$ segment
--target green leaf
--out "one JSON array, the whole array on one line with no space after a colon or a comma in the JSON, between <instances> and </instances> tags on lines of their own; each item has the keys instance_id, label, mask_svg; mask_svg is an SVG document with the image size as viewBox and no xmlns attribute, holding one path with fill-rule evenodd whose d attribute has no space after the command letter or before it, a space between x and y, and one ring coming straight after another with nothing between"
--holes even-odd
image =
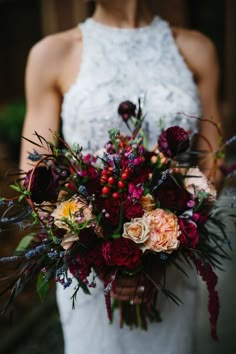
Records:
<instances>
[{"instance_id":1,"label":"green leaf","mask_svg":"<svg viewBox=\"0 0 236 354\"><path fill-rule=\"evenodd\" d=\"M16 191L18 192L22 192L22 190L20 186L18 185L10 185L10 189L11 188Z\"/></svg>"},{"instance_id":2,"label":"green leaf","mask_svg":"<svg viewBox=\"0 0 236 354\"><path fill-rule=\"evenodd\" d=\"M122 236L118 233L116 233L112 235L113 240L114 239L117 239L121 237Z\"/></svg>"},{"instance_id":3,"label":"green leaf","mask_svg":"<svg viewBox=\"0 0 236 354\"><path fill-rule=\"evenodd\" d=\"M36 234L35 233L31 233L33 234L30 234L24 237L23 238L19 243L16 249L16 252L21 252L26 250L29 245Z\"/></svg>"},{"instance_id":4,"label":"green leaf","mask_svg":"<svg viewBox=\"0 0 236 354\"><path fill-rule=\"evenodd\" d=\"M38 277L37 279L36 288L39 296L42 302L45 298L49 288L49 284L45 276L45 273L41 272Z\"/></svg>"}]
</instances>

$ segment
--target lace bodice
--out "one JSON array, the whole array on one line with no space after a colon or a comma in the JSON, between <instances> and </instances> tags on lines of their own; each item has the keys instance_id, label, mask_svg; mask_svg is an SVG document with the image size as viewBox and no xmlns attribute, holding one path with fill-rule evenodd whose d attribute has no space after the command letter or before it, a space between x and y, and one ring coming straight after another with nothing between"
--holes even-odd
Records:
<instances>
[{"instance_id":1,"label":"lace bodice","mask_svg":"<svg viewBox=\"0 0 236 354\"><path fill-rule=\"evenodd\" d=\"M119 128L121 132L126 133L126 126L118 116L117 111L119 103L125 100L132 100L135 104L140 97L143 104L143 112L147 114L144 128L149 138L150 145L154 145L160 128L160 121L164 122L166 127L174 124L178 124L187 129L196 129L196 120L177 113L182 112L189 115L200 115L200 106L198 92L192 75L178 49L175 42L169 24L157 16L148 26L136 29L125 29L109 27L99 23L90 18L80 25L83 41L83 48L82 61L79 74L71 88L65 93L62 106L63 133L66 141L72 144L76 142L83 146L85 151L95 151L101 148L108 140L107 130L113 127Z\"/></svg>"}]
</instances>

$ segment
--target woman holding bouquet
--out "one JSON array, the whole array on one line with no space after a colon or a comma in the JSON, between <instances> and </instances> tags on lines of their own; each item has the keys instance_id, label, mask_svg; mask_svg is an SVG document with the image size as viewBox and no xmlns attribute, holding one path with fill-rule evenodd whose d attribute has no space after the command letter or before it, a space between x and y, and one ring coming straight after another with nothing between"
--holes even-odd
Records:
<instances>
[{"instance_id":1,"label":"woman holding bouquet","mask_svg":"<svg viewBox=\"0 0 236 354\"><path fill-rule=\"evenodd\" d=\"M161 18L153 14L147 0L97 0L94 15L76 28L47 37L34 46L29 56L26 73L27 112L22 136L32 139L32 135L35 131L47 139L51 140L51 131L59 130L61 118L64 138L70 144L79 143L85 152L94 152L104 146L108 139L107 132L110 128L119 128L123 134L127 133L126 124L117 116L117 108L120 102L129 100L137 104L139 98L146 117L144 126L150 147L155 146L157 137L160 131L160 121L164 126L179 125L194 132L199 129L201 135L207 135L212 149L216 149L219 136L213 125L188 116L212 117L217 124L220 120L217 96L219 72L215 49L210 40L200 33L179 28L172 28ZM173 354L191 354L196 305L196 277L186 278L182 273L171 269L167 277L168 287L183 301L183 305L179 307L160 297L159 305L163 322L150 324L147 332L140 330L119 329L116 317L112 326L108 324L102 287L98 283L90 297L79 291L76 308L72 310L71 297L74 285L65 290L58 285L57 296L64 336L66 354L111 354L154 353ZM143 286L137 287L135 278L126 278L120 277L112 294L114 298L139 304L142 298ZM30 143L23 139L21 155L21 169L25 171L29 169L27 154L31 149ZM211 168L212 159L204 158L201 168L206 172ZM204 139L199 139L198 148L205 150L210 147ZM219 184L220 176L215 175L214 183Z\"/></svg>"}]
</instances>

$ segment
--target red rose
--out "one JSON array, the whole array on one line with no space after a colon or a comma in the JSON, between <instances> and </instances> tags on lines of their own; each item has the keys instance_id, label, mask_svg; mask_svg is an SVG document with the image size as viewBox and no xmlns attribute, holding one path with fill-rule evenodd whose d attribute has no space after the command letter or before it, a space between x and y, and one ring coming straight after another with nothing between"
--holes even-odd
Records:
<instances>
[{"instance_id":1,"label":"red rose","mask_svg":"<svg viewBox=\"0 0 236 354\"><path fill-rule=\"evenodd\" d=\"M178 220L181 231L180 239L181 245L185 245L191 248L196 248L197 244L198 244L199 238L198 230L194 222L190 220L183 218L179 218Z\"/></svg>"},{"instance_id":2,"label":"red rose","mask_svg":"<svg viewBox=\"0 0 236 354\"><path fill-rule=\"evenodd\" d=\"M169 209L172 211L176 211L181 212L189 208L188 207L187 203L191 198L191 194L188 192L182 187L181 186L181 181L178 185L171 177L168 177L167 179L163 181L157 189L156 188L155 195L156 197L160 203L160 207L165 209Z\"/></svg>"},{"instance_id":3,"label":"red rose","mask_svg":"<svg viewBox=\"0 0 236 354\"><path fill-rule=\"evenodd\" d=\"M108 266L123 266L131 269L140 266L141 262L141 252L134 242L128 239L123 238L119 238L112 241L109 241L103 244L102 249L102 253L105 261Z\"/></svg>"}]
</instances>

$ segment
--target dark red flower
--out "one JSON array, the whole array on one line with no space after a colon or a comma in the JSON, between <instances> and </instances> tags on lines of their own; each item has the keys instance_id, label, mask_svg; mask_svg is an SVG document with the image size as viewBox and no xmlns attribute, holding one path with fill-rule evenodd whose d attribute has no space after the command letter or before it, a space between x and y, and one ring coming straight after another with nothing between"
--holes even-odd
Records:
<instances>
[{"instance_id":1,"label":"dark red flower","mask_svg":"<svg viewBox=\"0 0 236 354\"><path fill-rule=\"evenodd\" d=\"M204 224L207 220L207 216L206 214L198 213L194 213L192 217L193 220L198 224Z\"/></svg>"},{"instance_id":2,"label":"dark red flower","mask_svg":"<svg viewBox=\"0 0 236 354\"><path fill-rule=\"evenodd\" d=\"M135 117L136 115L136 105L132 103L133 102L127 100L121 103L118 108L118 114L122 117L123 121L127 122L132 116Z\"/></svg>"},{"instance_id":3,"label":"dark red flower","mask_svg":"<svg viewBox=\"0 0 236 354\"><path fill-rule=\"evenodd\" d=\"M104 209L106 218L113 226L118 225L120 217L120 209L121 203L120 199L112 198L101 199L102 204L100 206L101 209Z\"/></svg>"},{"instance_id":4,"label":"dark red flower","mask_svg":"<svg viewBox=\"0 0 236 354\"><path fill-rule=\"evenodd\" d=\"M112 266L123 266L131 269L137 267L141 265L141 252L139 248L137 247L135 243L128 239L123 238L119 238L112 241L109 241L103 244L102 249L102 253L105 261L107 265Z\"/></svg>"},{"instance_id":5,"label":"dark red flower","mask_svg":"<svg viewBox=\"0 0 236 354\"><path fill-rule=\"evenodd\" d=\"M183 218L179 218L178 220L181 231L180 239L181 245L187 246L192 248L196 248L197 244L198 244L199 238L198 230L195 224L195 223L190 220Z\"/></svg>"},{"instance_id":6,"label":"dark red flower","mask_svg":"<svg viewBox=\"0 0 236 354\"><path fill-rule=\"evenodd\" d=\"M177 155L179 153L183 152L187 150L189 146L189 136L187 132L182 128L178 126L172 126L161 133L158 139L158 143L159 149L163 154L169 157L173 157Z\"/></svg>"},{"instance_id":7,"label":"dark red flower","mask_svg":"<svg viewBox=\"0 0 236 354\"><path fill-rule=\"evenodd\" d=\"M59 176L55 174L52 168L44 166L40 166L32 170L28 171L24 182L24 186L30 190L31 194L31 198L33 202L37 203L41 203L45 201L56 202L58 197L59 189Z\"/></svg>"},{"instance_id":8,"label":"dark red flower","mask_svg":"<svg viewBox=\"0 0 236 354\"><path fill-rule=\"evenodd\" d=\"M160 185L155 191L155 195L159 202L160 202L160 206L165 209L169 209L173 211L176 211L181 212L187 209L188 209L187 202L191 199L191 195L185 188L181 187L181 185L176 183L171 177L167 177Z\"/></svg>"},{"instance_id":9,"label":"dark red flower","mask_svg":"<svg viewBox=\"0 0 236 354\"><path fill-rule=\"evenodd\" d=\"M124 213L126 218L129 219L140 217L142 216L144 212L143 213L143 208L141 204L137 202L133 202L131 199L127 199L124 204Z\"/></svg>"},{"instance_id":10,"label":"dark red flower","mask_svg":"<svg viewBox=\"0 0 236 354\"><path fill-rule=\"evenodd\" d=\"M81 280L86 284L88 284L88 282L87 278L89 275L91 271L91 263L90 258L86 255L82 255L78 254L74 260L69 264L69 269L72 275L73 275Z\"/></svg>"}]
</instances>

